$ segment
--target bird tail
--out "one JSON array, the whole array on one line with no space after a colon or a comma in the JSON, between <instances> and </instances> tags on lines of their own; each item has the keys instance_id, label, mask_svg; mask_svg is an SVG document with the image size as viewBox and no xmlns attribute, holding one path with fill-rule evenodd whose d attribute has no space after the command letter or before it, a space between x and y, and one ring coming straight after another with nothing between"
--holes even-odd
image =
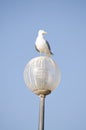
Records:
<instances>
[{"instance_id":1,"label":"bird tail","mask_svg":"<svg viewBox=\"0 0 86 130\"><path fill-rule=\"evenodd\" d=\"M53 55L55 55L51 52L50 50L50 54Z\"/></svg>"},{"instance_id":2,"label":"bird tail","mask_svg":"<svg viewBox=\"0 0 86 130\"><path fill-rule=\"evenodd\" d=\"M55 55L50 51L50 53L47 53L46 56L50 57L51 55Z\"/></svg>"}]
</instances>

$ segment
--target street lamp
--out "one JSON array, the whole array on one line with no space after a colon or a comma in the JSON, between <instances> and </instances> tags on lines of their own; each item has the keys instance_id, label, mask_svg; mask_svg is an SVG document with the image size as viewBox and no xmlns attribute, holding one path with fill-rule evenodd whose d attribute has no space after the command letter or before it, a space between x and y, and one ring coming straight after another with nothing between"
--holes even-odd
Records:
<instances>
[{"instance_id":1,"label":"street lamp","mask_svg":"<svg viewBox=\"0 0 86 130\"><path fill-rule=\"evenodd\" d=\"M34 58L29 61L26 66L24 72L24 80L27 87L31 89L32 92L38 95L39 95L40 99L40 106L39 121L39 130L44 130L44 112L45 100L45 96L49 94L59 85L61 78L61 74L58 66L55 62L54 60L47 56L40 56L35 58Z\"/></svg>"}]
</instances>

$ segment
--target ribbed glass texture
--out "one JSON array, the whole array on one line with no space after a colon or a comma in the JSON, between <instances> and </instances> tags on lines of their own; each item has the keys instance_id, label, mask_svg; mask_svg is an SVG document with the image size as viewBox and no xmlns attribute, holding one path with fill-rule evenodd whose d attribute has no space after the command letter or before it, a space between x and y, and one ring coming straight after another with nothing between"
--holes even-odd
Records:
<instances>
[{"instance_id":1,"label":"ribbed glass texture","mask_svg":"<svg viewBox=\"0 0 86 130\"><path fill-rule=\"evenodd\" d=\"M24 78L26 86L32 90L32 91L39 90L48 90L52 91L53 90L59 85L61 79L61 75L58 65L55 63L56 62L49 57L45 56L41 56L39 57L34 58L28 62L25 68L24 73Z\"/></svg>"}]
</instances>

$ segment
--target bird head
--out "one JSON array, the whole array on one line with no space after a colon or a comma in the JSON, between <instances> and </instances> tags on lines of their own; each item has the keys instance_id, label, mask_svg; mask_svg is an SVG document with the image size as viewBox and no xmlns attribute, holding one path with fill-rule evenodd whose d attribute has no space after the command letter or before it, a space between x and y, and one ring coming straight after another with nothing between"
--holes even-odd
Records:
<instances>
[{"instance_id":1,"label":"bird head","mask_svg":"<svg viewBox=\"0 0 86 130\"><path fill-rule=\"evenodd\" d=\"M47 32L43 30L39 30L38 33L38 35L43 35L47 34Z\"/></svg>"}]
</instances>

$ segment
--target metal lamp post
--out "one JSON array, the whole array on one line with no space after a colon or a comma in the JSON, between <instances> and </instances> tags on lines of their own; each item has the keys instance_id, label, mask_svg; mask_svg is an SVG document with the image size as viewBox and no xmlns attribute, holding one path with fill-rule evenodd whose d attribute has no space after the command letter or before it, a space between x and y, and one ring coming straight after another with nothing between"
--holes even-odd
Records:
<instances>
[{"instance_id":1,"label":"metal lamp post","mask_svg":"<svg viewBox=\"0 0 86 130\"><path fill-rule=\"evenodd\" d=\"M45 99L46 95L50 94L59 84L61 79L61 75L58 65L55 63L56 62L49 57L45 56L39 56L41 57L37 57L30 60L27 64L24 71L24 78L26 86L31 89L32 92L36 94L40 97L40 106L39 121L39 130L44 130L44 113L45 103Z\"/></svg>"}]
</instances>

